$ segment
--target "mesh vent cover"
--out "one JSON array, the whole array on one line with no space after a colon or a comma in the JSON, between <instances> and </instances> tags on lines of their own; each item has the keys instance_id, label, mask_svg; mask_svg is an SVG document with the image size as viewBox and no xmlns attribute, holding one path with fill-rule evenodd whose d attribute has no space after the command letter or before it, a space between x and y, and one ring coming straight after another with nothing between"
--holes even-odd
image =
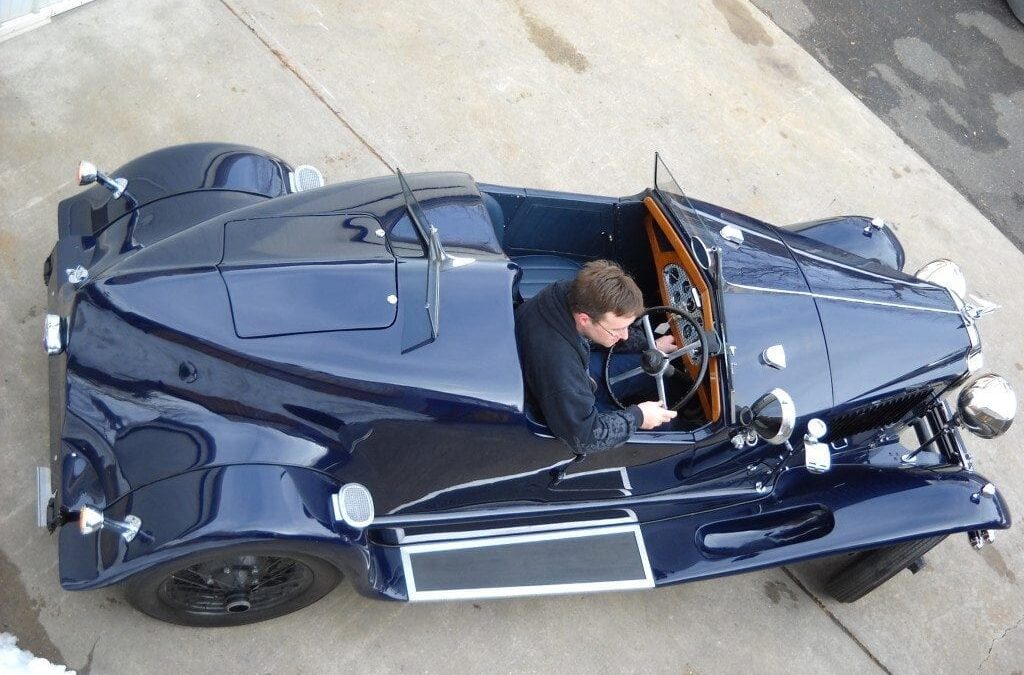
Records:
<instances>
[{"instance_id":1,"label":"mesh vent cover","mask_svg":"<svg viewBox=\"0 0 1024 675\"><path fill-rule=\"evenodd\" d=\"M354 528L364 528L372 522L374 515L374 507L371 494L364 486L356 483L351 483L342 487L338 496L340 515L344 522Z\"/></svg>"},{"instance_id":2,"label":"mesh vent cover","mask_svg":"<svg viewBox=\"0 0 1024 675\"><path fill-rule=\"evenodd\" d=\"M322 187L325 183L324 177L320 171L311 165L302 165L295 168L294 173L295 188L296 192L300 192L315 189Z\"/></svg>"}]
</instances>

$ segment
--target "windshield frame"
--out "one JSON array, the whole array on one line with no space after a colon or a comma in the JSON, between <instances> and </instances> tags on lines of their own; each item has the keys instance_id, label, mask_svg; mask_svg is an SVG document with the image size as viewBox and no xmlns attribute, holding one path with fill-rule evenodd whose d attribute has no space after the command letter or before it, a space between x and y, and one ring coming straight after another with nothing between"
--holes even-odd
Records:
<instances>
[{"instance_id":1,"label":"windshield frame","mask_svg":"<svg viewBox=\"0 0 1024 675\"><path fill-rule=\"evenodd\" d=\"M446 257L436 228L432 226L400 169L396 168L396 173L398 177L410 218L421 239L426 242L428 259L426 285L425 308L427 312L431 331L431 339L436 339L439 334L440 274L442 262Z\"/></svg>"},{"instance_id":2,"label":"windshield frame","mask_svg":"<svg viewBox=\"0 0 1024 675\"><path fill-rule=\"evenodd\" d=\"M689 240L698 264L710 275L713 269L710 259L708 242L714 241L713 233L702 213L692 202L680 186L658 152L655 152L654 185L652 189L659 197Z\"/></svg>"}]
</instances>

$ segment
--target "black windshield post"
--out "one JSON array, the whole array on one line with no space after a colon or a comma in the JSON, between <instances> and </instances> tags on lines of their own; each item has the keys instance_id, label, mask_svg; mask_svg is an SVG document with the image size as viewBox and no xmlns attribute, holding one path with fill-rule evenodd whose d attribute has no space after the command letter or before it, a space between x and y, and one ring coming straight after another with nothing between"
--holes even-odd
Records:
<instances>
[{"instance_id":1,"label":"black windshield post","mask_svg":"<svg viewBox=\"0 0 1024 675\"><path fill-rule=\"evenodd\" d=\"M418 234L426 244L428 258L425 307L427 311L431 328L431 337L436 338L439 333L439 310L440 276L441 267L447 256L441 243L437 229L430 224L422 208L419 204L400 169L396 169L410 218Z\"/></svg>"}]
</instances>

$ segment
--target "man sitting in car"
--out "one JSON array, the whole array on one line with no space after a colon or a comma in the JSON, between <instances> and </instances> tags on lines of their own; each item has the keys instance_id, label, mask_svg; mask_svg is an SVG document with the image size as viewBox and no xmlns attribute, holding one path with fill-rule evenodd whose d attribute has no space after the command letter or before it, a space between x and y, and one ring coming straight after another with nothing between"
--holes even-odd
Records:
<instances>
[{"instance_id":1,"label":"man sitting in car","mask_svg":"<svg viewBox=\"0 0 1024 675\"><path fill-rule=\"evenodd\" d=\"M590 373L592 345L607 348L624 341L616 351L637 352L645 346L642 331L630 332L630 328L644 310L642 293L633 279L614 262L599 260L585 264L573 280L554 283L517 308L515 315L517 340L528 393L538 407L551 431L579 455L610 449L622 444L638 429L653 429L672 420L677 414L667 409L658 401L646 401L621 410L609 405L599 405L597 398L598 385ZM668 352L675 348L674 337L667 335L657 339L656 344L661 351Z\"/></svg>"}]
</instances>

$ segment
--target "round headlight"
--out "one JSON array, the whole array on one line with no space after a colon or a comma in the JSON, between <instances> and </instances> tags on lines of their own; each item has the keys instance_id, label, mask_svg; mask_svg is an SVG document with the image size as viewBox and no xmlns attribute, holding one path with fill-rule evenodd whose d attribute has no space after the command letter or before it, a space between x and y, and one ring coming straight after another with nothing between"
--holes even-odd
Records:
<instances>
[{"instance_id":1,"label":"round headlight","mask_svg":"<svg viewBox=\"0 0 1024 675\"><path fill-rule=\"evenodd\" d=\"M962 300L966 297L966 280L959 266L955 263L947 259L938 259L925 265L916 272L916 277L947 289L953 293Z\"/></svg>"},{"instance_id":2,"label":"round headlight","mask_svg":"<svg viewBox=\"0 0 1024 675\"><path fill-rule=\"evenodd\" d=\"M796 417L795 405L790 395L782 389L774 389L760 398L750 407L753 418L752 427L759 437L771 444L780 445L788 441L794 429Z\"/></svg>"},{"instance_id":3,"label":"round headlight","mask_svg":"<svg viewBox=\"0 0 1024 675\"><path fill-rule=\"evenodd\" d=\"M965 427L974 434L987 439L998 437L1009 429L1015 416L1017 404L1015 394L1010 384L1003 378L994 374L986 374L976 378L966 385L959 395L958 400L959 415Z\"/></svg>"}]
</instances>

